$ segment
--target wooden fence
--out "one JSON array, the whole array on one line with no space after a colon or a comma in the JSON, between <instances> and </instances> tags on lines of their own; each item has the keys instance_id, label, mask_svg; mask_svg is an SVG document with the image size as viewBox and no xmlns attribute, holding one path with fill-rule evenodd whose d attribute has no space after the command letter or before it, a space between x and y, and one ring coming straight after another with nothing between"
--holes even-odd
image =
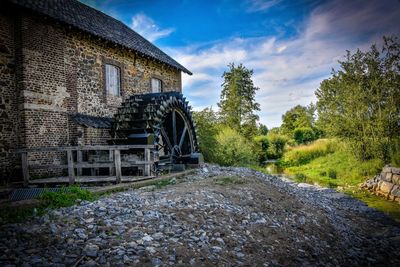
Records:
<instances>
[{"instance_id":1,"label":"wooden fence","mask_svg":"<svg viewBox=\"0 0 400 267\"><path fill-rule=\"evenodd\" d=\"M138 177L126 176L122 176L122 167L139 167L143 168L143 176L151 176L151 167L154 163L154 159L151 158L151 151L154 147L154 145L98 145L96 146L82 146L60 147L50 147L26 149L20 149L16 152L21 154L24 185L26 186L33 183L37 184L58 183L67 183L72 184L76 182L113 182L120 183L122 182L138 180ZM66 153L67 159L67 164L52 164L48 165L42 164L29 164L28 153L37 153L40 152L62 152ZM29 172L30 170L45 169L56 169L54 168L60 169L61 168L68 169L68 177L57 177L31 180ZM83 151L109 151L109 160L106 162L93 162L83 161ZM131 149L135 149L139 150L143 149L144 155L144 160L128 161L121 161L121 151ZM82 168L96 169L94 168L109 168L110 171L109 176L82 176ZM73 161L75 157L77 161ZM112 175L115 171L115 175Z\"/></svg>"}]
</instances>

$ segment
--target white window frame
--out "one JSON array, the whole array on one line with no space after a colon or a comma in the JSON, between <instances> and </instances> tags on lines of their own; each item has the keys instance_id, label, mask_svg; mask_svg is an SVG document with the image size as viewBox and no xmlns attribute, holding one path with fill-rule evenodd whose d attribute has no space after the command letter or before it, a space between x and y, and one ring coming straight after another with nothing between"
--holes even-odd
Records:
<instances>
[{"instance_id":1,"label":"white window frame","mask_svg":"<svg viewBox=\"0 0 400 267\"><path fill-rule=\"evenodd\" d=\"M121 69L117 66L110 64L105 64L105 70L106 80L105 78L106 84L106 91L108 95L120 96L121 90Z\"/></svg>"},{"instance_id":2,"label":"white window frame","mask_svg":"<svg viewBox=\"0 0 400 267\"><path fill-rule=\"evenodd\" d=\"M152 78L151 79L151 87L152 93L158 93L162 92L163 86L162 80L154 77Z\"/></svg>"}]
</instances>

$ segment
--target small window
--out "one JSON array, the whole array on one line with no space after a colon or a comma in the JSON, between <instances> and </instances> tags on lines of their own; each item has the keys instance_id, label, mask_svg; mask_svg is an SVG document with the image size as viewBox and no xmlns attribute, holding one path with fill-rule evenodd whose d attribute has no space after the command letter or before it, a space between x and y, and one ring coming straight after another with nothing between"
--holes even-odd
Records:
<instances>
[{"instance_id":1,"label":"small window","mask_svg":"<svg viewBox=\"0 0 400 267\"><path fill-rule=\"evenodd\" d=\"M107 94L119 96L120 94L120 68L117 67L113 65L106 64L105 66L106 68L106 86Z\"/></svg>"},{"instance_id":2,"label":"small window","mask_svg":"<svg viewBox=\"0 0 400 267\"><path fill-rule=\"evenodd\" d=\"M163 92L162 91L162 81L160 79L152 78L151 81L152 92L155 93Z\"/></svg>"}]
</instances>

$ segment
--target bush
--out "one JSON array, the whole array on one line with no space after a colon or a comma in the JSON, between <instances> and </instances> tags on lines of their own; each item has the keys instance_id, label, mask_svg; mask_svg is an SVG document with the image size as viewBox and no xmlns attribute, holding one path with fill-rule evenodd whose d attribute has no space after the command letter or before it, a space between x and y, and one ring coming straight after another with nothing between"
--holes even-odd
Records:
<instances>
[{"instance_id":1,"label":"bush","mask_svg":"<svg viewBox=\"0 0 400 267\"><path fill-rule=\"evenodd\" d=\"M296 173L294 177L294 179L298 182L306 182L307 180L307 176L305 174L301 173Z\"/></svg>"},{"instance_id":2,"label":"bush","mask_svg":"<svg viewBox=\"0 0 400 267\"><path fill-rule=\"evenodd\" d=\"M284 152L285 146L287 142L287 138L285 136L277 134L270 134L268 135L269 147L267 151L267 157L270 159L276 159L281 158Z\"/></svg>"},{"instance_id":3,"label":"bush","mask_svg":"<svg viewBox=\"0 0 400 267\"><path fill-rule=\"evenodd\" d=\"M227 166L235 166L249 164L256 162L256 157L252 149L252 145L242 136L236 131L228 127L223 127L217 135L216 138L217 143L216 154L216 163Z\"/></svg>"},{"instance_id":4,"label":"bush","mask_svg":"<svg viewBox=\"0 0 400 267\"><path fill-rule=\"evenodd\" d=\"M254 144L254 151L257 157L259 163L262 163L268 159L268 155L269 141L267 136L265 135L258 135L260 136L256 136L253 138Z\"/></svg>"},{"instance_id":5,"label":"bush","mask_svg":"<svg viewBox=\"0 0 400 267\"><path fill-rule=\"evenodd\" d=\"M320 139L309 145L305 145L292 148L291 150L286 153L282 159L282 166L297 166L305 164L318 157L320 157L335 151L335 140L324 139Z\"/></svg>"},{"instance_id":6,"label":"bush","mask_svg":"<svg viewBox=\"0 0 400 267\"><path fill-rule=\"evenodd\" d=\"M310 142L315 140L316 139L316 135L311 127L300 127L300 128L296 128L293 132L293 137L295 140L297 144L305 144L310 143Z\"/></svg>"},{"instance_id":7,"label":"bush","mask_svg":"<svg viewBox=\"0 0 400 267\"><path fill-rule=\"evenodd\" d=\"M337 172L333 169L329 169L328 174L329 178L336 179L337 177Z\"/></svg>"},{"instance_id":8,"label":"bush","mask_svg":"<svg viewBox=\"0 0 400 267\"><path fill-rule=\"evenodd\" d=\"M216 162L215 153L216 155L216 148L218 144L216 138L217 133L218 135L218 122L216 113L210 108L207 108L203 110L198 112L193 112L193 118L196 124L196 132L200 151L203 155L206 162Z\"/></svg>"}]
</instances>

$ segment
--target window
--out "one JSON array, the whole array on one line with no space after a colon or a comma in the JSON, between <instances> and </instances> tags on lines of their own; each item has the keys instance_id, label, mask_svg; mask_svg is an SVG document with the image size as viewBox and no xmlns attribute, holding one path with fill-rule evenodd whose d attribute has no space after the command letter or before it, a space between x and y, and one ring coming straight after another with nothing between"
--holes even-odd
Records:
<instances>
[{"instance_id":1,"label":"window","mask_svg":"<svg viewBox=\"0 0 400 267\"><path fill-rule=\"evenodd\" d=\"M106 86L107 94L118 96L120 95L120 68L117 67L113 65L106 64L105 66L106 68Z\"/></svg>"},{"instance_id":2,"label":"window","mask_svg":"<svg viewBox=\"0 0 400 267\"><path fill-rule=\"evenodd\" d=\"M152 78L151 80L151 84L152 92L154 93L158 93L162 91L162 81L160 79Z\"/></svg>"}]
</instances>

